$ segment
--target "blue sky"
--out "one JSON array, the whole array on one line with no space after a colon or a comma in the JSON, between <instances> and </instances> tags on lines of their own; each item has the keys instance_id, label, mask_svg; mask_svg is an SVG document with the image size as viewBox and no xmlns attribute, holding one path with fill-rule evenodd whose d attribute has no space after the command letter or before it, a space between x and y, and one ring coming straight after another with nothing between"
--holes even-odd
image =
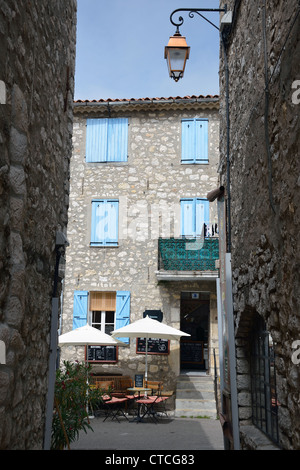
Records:
<instances>
[{"instance_id":1,"label":"blue sky","mask_svg":"<svg viewBox=\"0 0 300 470\"><path fill-rule=\"evenodd\" d=\"M187 13L182 14L184 22L180 29L181 34L186 37L187 42L191 49L184 77L176 83L168 77L167 66L164 56L164 48L170 38L175 32L175 28L170 21L170 15L176 8L219 8L219 0L78 0L77 25L77 45L75 79L75 100L147 98L194 95L219 94L218 64L219 60L219 32L196 14L192 20ZM206 16L217 25L219 24L219 13L211 13Z\"/></svg>"}]
</instances>

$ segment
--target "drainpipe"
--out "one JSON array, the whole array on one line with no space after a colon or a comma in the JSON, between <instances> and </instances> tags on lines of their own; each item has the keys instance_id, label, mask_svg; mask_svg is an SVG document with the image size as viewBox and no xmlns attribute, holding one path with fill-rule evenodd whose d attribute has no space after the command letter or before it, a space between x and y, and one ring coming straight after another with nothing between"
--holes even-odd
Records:
<instances>
[{"instance_id":1,"label":"drainpipe","mask_svg":"<svg viewBox=\"0 0 300 470\"><path fill-rule=\"evenodd\" d=\"M56 234L56 259L54 281L52 300L51 325L50 326L50 349L49 362L47 395L46 406L45 431L44 438L44 450L50 450L51 446L52 423L54 400L55 383L56 375L56 370L58 339L59 315L59 299L57 296L57 291L59 276L59 264L62 257L64 255L65 249L69 244L68 240L63 233L58 231Z\"/></svg>"},{"instance_id":2,"label":"drainpipe","mask_svg":"<svg viewBox=\"0 0 300 470\"><path fill-rule=\"evenodd\" d=\"M227 240L227 252L230 253L231 251L231 194L230 183L231 185L230 176L230 125L229 102L229 71L227 55L224 37L221 33L221 40L223 48L225 68L225 90L226 112L226 149L227 185L227 225L228 223L227 232L228 235Z\"/></svg>"}]
</instances>

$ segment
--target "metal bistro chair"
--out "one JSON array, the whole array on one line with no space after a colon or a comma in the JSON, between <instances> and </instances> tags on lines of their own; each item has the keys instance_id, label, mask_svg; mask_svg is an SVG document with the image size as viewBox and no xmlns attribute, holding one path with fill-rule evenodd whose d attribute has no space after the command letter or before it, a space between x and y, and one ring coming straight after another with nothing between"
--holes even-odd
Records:
<instances>
[{"instance_id":1,"label":"metal bistro chair","mask_svg":"<svg viewBox=\"0 0 300 470\"><path fill-rule=\"evenodd\" d=\"M103 421L109 418L113 420L115 419L119 422L118 416L124 416L128 421L128 419L123 410L123 406L127 403L128 399L126 397L114 396L115 381L103 380L97 380L96 385L103 393L102 399L101 401L100 408L104 413L105 417Z\"/></svg>"},{"instance_id":2,"label":"metal bistro chair","mask_svg":"<svg viewBox=\"0 0 300 470\"><path fill-rule=\"evenodd\" d=\"M157 397L157 399L153 401L153 411L155 411L157 416L158 411L159 412L166 415L167 416L166 404L166 400L168 400L169 396L163 396L162 392L163 388L163 382L161 381L147 381L146 383L148 389L149 387L152 391L152 398Z\"/></svg>"},{"instance_id":3,"label":"metal bistro chair","mask_svg":"<svg viewBox=\"0 0 300 470\"><path fill-rule=\"evenodd\" d=\"M152 419L156 424L158 421L154 407L155 403L159 401L159 397L157 396L147 396L136 400L136 404L137 402L139 406L139 412L137 422L141 422L142 420L148 416L151 420Z\"/></svg>"},{"instance_id":4,"label":"metal bistro chair","mask_svg":"<svg viewBox=\"0 0 300 470\"><path fill-rule=\"evenodd\" d=\"M123 407L127 402L129 398L123 397L125 398L120 398L112 396L110 399L104 401L104 405L106 410L106 415L103 421L106 421L106 419L111 418L112 420L116 419L119 422L118 416L122 416L126 418L127 422L129 420L124 412Z\"/></svg>"},{"instance_id":5,"label":"metal bistro chair","mask_svg":"<svg viewBox=\"0 0 300 470\"><path fill-rule=\"evenodd\" d=\"M145 384L146 388L150 388L152 390L152 394L146 397L137 400L137 402L141 407L139 419L138 421L142 421L145 417L149 416L154 422L158 423L158 405L163 404L169 397L163 397L161 393L163 386L162 382L154 381L146 381ZM163 412L167 415L165 407Z\"/></svg>"},{"instance_id":6,"label":"metal bistro chair","mask_svg":"<svg viewBox=\"0 0 300 470\"><path fill-rule=\"evenodd\" d=\"M102 392L102 396L100 401L96 404L96 408L94 412L94 416L98 417L102 415L106 416L108 407L107 408L106 402L111 399L111 393L113 389L114 385L114 381L104 380L103 381L97 380L93 387L95 387L98 389Z\"/></svg>"}]
</instances>

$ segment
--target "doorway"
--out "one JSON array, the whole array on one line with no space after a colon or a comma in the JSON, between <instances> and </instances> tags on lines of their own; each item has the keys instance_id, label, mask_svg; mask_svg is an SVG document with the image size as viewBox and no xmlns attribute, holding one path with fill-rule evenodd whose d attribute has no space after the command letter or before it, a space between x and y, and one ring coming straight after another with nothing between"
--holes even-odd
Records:
<instances>
[{"instance_id":1,"label":"doorway","mask_svg":"<svg viewBox=\"0 0 300 470\"><path fill-rule=\"evenodd\" d=\"M209 320L210 308L210 292L192 291L194 292L181 292L180 309L180 318L181 320L180 329L185 332L190 334L190 337L183 337L181 340L180 355L180 364L181 370L193 370L206 371L208 367Z\"/></svg>"}]
</instances>

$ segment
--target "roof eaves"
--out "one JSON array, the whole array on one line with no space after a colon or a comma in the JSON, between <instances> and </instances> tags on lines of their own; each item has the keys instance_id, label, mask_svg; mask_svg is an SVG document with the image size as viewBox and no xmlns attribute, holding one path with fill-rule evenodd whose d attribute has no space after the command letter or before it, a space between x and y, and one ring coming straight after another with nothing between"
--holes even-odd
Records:
<instances>
[{"instance_id":1,"label":"roof eaves","mask_svg":"<svg viewBox=\"0 0 300 470\"><path fill-rule=\"evenodd\" d=\"M219 101L219 95L201 95L197 96L193 95L193 96L178 97L158 98L120 99L114 99L86 100L78 100L74 101L74 106L78 107L85 106L87 107L92 106L106 106L131 105L152 104L156 104L189 103L193 103L197 102L201 103L206 102L215 102Z\"/></svg>"}]
</instances>

